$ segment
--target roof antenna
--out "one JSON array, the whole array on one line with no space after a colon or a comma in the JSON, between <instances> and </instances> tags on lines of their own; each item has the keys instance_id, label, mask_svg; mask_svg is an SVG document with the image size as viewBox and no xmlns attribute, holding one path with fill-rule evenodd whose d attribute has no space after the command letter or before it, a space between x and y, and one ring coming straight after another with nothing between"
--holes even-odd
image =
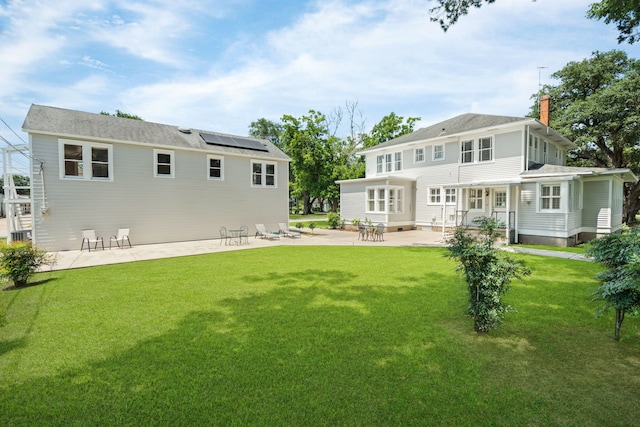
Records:
<instances>
[{"instance_id":1,"label":"roof antenna","mask_svg":"<svg viewBox=\"0 0 640 427\"><path fill-rule=\"evenodd\" d=\"M540 110L540 101L542 89L541 80L541 73L542 69L545 69L549 67L543 66L539 66L537 67L538 71L538 107Z\"/></svg>"}]
</instances>

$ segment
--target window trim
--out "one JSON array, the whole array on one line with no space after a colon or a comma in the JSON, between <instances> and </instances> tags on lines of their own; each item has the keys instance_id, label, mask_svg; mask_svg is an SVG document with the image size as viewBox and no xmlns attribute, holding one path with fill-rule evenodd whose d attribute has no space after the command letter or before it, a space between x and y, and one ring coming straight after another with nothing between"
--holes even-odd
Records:
<instances>
[{"instance_id":1,"label":"window trim","mask_svg":"<svg viewBox=\"0 0 640 427\"><path fill-rule=\"evenodd\" d=\"M552 182L548 183L539 183L538 188L538 212L543 213L565 213L566 209L563 205L563 184L559 182ZM550 188L550 193L547 197L543 195L544 189L546 187ZM549 200L549 208L543 208L543 200L547 199ZM558 199L558 207L553 209L553 200ZM558 195L553 195L553 190L554 186L558 188Z\"/></svg>"},{"instance_id":2,"label":"window trim","mask_svg":"<svg viewBox=\"0 0 640 427\"><path fill-rule=\"evenodd\" d=\"M376 174L386 174L396 172L401 172L403 169L403 151L397 151L395 152L391 152L380 154L376 156Z\"/></svg>"},{"instance_id":3,"label":"window trim","mask_svg":"<svg viewBox=\"0 0 640 427\"><path fill-rule=\"evenodd\" d=\"M469 211L473 211L478 212L485 211L485 205L484 201L485 197L485 188L470 188L468 196L468 203ZM479 209L476 202L476 207L471 208L472 200L480 201L482 206ZM475 194L475 196L472 195Z\"/></svg>"},{"instance_id":4,"label":"window trim","mask_svg":"<svg viewBox=\"0 0 640 427\"><path fill-rule=\"evenodd\" d=\"M477 144L478 149L477 162L480 163L486 163L494 161L494 138L491 136L487 136L485 137L481 137L477 139L478 143ZM490 153L490 157L487 161L482 159L482 154L486 152ZM489 147L482 147L481 145L483 140L489 140Z\"/></svg>"},{"instance_id":5,"label":"window trim","mask_svg":"<svg viewBox=\"0 0 640 427\"><path fill-rule=\"evenodd\" d=\"M425 147L418 147L414 149L414 163L424 163L426 160L425 151ZM419 156L418 152L419 154L420 152L420 158Z\"/></svg>"},{"instance_id":6,"label":"window trim","mask_svg":"<svg viewBox=\"0 0 640 427\"><path fill-rule=\"evenodd\" d=\"M261 160L251 160L250 165L250 179L251 187L256 188L277 188L277 163L273 161ZM254 164L261 164L262 166L260 174L261 178L261 184L254 184ZM272 174L267 174L267 166L273 166L273 184L271 185L267 184L267 176Z\"/></svg>"},{"instance_id":7,"label":"window trim","mask_svg":"<svg viewBox=\"0 0 640 427\"><path fill-rule=\"evenodd\" d=\"M224 181L224 156L211 155L207 155L207 160L206 169L207 179L214 181ZM211 164L211 160L220 160L220 177L212 177L210 173L212 169Z\"/></svg>"},{"instance_id":8,"label":"window trim","mask_svg":"<svg viewBox=\"0 0 640 427\"><path fill-rule=\"evenodd\" d=\"M113 154L113 145L109 144L78 140L58 139L59 163L59 178L66 180L87 181L114 182ZM75 175L66 175L66 170L65 166L66 160L64 150L65 145L81 146L82 150L82 159L78 162L81 166L83 173L81 176ZM93 177L93 171L92 148L107 149L108 177ZM85 164L91 165L85 169Z\"/></svg>"},{"instance_id":9,"label":"window trim","mask_svg":"<svg viewBox=\"0 0 640 427\"><path fill-rule=\"evenodd\" d=\"M175 152L172 150L158 149L154 149L153 152L154 167L153 172L153 176L157 178L175 178ZM163 174L158 172L158 165L163 165L166 163L160 163L158 160L158 156L159 154L169 155L170 160L169 164L170 168L170 174Z\"/></svg>"},{"instance_id":10,"label":"window trim","mask_svg":"<svg viewBox=\"0 0 640 427\"><path fill-rule=\"evenodd\" d=\"M475 149L476 145L474 139L469 139L465 140L460 140L460 164L472 164L476 163L475 160ZM465 143L470 143L471 145L470 149L465 150ZM470 154L470 161L465 161L465 154Z\"/></svg>"},{"instance_id":11,"label":"window trim","mask_svg":"<svg viewBox=\"0 0 640 427\"><path fill-rule=\"evenodd\" d=\"M445 144L435 144L437 145L433 145L432 154L432 161L441 161L445 160ZM437 147L441 147L441 152L442 154L440 158L437 158L436 155L436 149Z\"/></svg>"},{"instance_id":12,"label":"window trim","mask_svg":"<svg viewBox=\"0 0 640 427\"><path fill-rule=\"evenodd\" d=\"M404 187L400 186L376 185L365 187L366 200L365 198L365 212L375 214L400 214L404 213ZM373 205L374 209L372 211L370 205ZM370 197L373 192L373 199Z\"/></svg>"},{"instance_id":13,"label":"window trim","mask_svg":"<svg viewBox=\"0 0 640 427\"><path fill-rule=\"evenodd\" d=\"M444 192L440 191L444 187L429 187L427 190L427 205L437 206L441 206L443 203L448 206L452 206L457 204L458 192L456 188L444 188ZM434 201L434 197L437 197L438 201Z\"/></svg>"}]
</instances>

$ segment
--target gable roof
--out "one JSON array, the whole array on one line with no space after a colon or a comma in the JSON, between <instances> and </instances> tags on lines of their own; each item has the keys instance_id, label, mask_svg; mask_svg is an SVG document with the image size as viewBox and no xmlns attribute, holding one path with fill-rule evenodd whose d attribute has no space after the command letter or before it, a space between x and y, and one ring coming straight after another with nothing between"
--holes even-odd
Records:
<instances>
[{"instance_id":1,"label":"gable roof","mask_svg":"<svg viewBox=\"0 0 640 427\"><path fill-rule=\"evenodd\" d=\"M268 140L239 136L235 136L197 129L186 129L181 127L144 121L65 109L54 107L32 104L21 129L27 133L51 135L64 138L87 139L103 142L115 142L148 145L160 147L206 151L218 154L233 154L258 158L265 158L286 160L290 158ZM258 151L253 149L206 144L200 133L219 136L226 140L232 140L237 142L242 146L250 146L258 143L267 151Z\"/></svg>"},{"instance_id":2,"label":"gable roof","mask_svg":"<svg viewBox=\"0 0 640 427\"><path fill-rule=\"evenodd\" d=\"M532 118L466 113L438 123L428 127L419 129L413 132L385 142L361 151L362 155L367 152L376 150L414 142L425 142L429 140L457 136L474 131L490 130L492 128L514 124L529 125L535 129L540 131L544 131L551 140L559 144L568 148L575 147L570 141L557 133L537 120Z\"/></svg>"}]
</instances>

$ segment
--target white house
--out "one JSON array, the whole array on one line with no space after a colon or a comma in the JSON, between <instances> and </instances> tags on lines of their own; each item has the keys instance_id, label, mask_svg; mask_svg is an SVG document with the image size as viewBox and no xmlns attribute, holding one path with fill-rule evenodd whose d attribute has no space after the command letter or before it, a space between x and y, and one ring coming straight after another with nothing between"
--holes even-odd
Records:
<instances>
[{"instance_id":1,"label":"white house","mask_svg":"<svg viewBox=\"0 0 640 427\"><path fill-rule=\"evenodd\" d=\"M474 218L485 216L495 217L504 223L510 242L567 246L618 230L622 225L623 183L637 181L636 176L627 169L583 168L566 166L566 151L576 146L538 119L474 114L464 114L362 151L366 161L366 178L341 181L341 216L347 223L356 218L386 224L389 230L424 228L439 230L456 225L471 225Z\"/></svg>"},{"instance_id":2,"label":"white house","mask_svg":"<svg viewBox=\"0 0 640 427\"><path fill-rule=\"evenodd\" d=\"M236 228L246 224L255 233L254 223L263 223L271 226L288 220L288 194L289 158L269 141L142 121L32 104L22 127L29 136L29 155L31 159L32 243L50 251L80 249L82 229L93 229L107 241L120 228L129 228L132 244L143 244L219 238L219 227Z\"/></svg>"}]
</instances>

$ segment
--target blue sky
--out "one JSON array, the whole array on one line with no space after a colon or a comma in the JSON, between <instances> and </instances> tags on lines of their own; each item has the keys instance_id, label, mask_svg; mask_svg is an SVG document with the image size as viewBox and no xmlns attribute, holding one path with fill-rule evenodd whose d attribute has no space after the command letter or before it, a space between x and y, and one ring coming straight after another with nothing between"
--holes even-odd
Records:
<instances>
[{"instance_id":1,"label":"blue sky","mask_svg":"<svg viewBox=\"0 0 640 427\"><path fill-rule=\"evenodd\" d=\"M300 116L312 109L328 114L348 103L358 102L359 122L367 130L388 113L422 118L418 128L467 112L520 116L529 112L531 94L537 91L540 66L542 83L553 83L549 75L571 61L580 61L596 50L624 49L631 57L640 58L640 45L618 45L616 28L584 17L592 0L501 0L473 11L446 33L429 20L430 0L327 0L323 1L217 0L0 0L0 117L26 140L20 128L31 103L95 112L120 110L141 116L145 120L246 136L250 122L262 117L276 121L284 114ZM20 140L0 122L0 135L15 144Z\"/></svg>"}]
</instances>

